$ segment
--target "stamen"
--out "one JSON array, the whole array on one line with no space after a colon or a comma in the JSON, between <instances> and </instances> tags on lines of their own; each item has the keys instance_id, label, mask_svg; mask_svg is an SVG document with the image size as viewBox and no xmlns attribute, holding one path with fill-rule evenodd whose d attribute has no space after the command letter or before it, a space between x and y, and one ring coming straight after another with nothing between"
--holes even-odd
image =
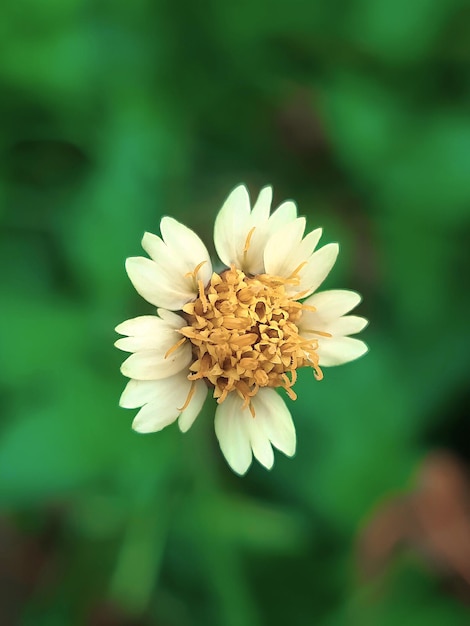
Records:
<instances>
[{"instance_id":1,"label":"stamen","mask_svg":"<svg viewBox=\"0 0 470 626\"><path fill-rule=\"evenodd\" d=\"M204 286L203 282L200 278L198 281L199 296L202 305L203 311L205 314L207 311L208 305L206 296L204 290Z\"/></svg>"},{"instance_id":2,"label":"stamen","mask_svg":"<svg viewBox=\"0 0 470 626\"><path fill-rule=\"evenodd\" d=\"M288 377L285 373L281 375L282 380L285 382L285 386L286 390L292 386L292 384L291 379L290 381Z\"/></svg>"},{"instance_id":3,"label":"stamen","mask_svg":"<svg viewBox=\"0 0 470 626\"><path fill-rule=\"evenodd\" d=\"M245 245L243 250L244 256L248 252L251 241L251 239L256 228L255 226L251 228L246 238Z\"/></svg>"},{"instance_id":4,"label":"stamen","mask_svg":"<svg viewBox=\"0 0 470 626\"><path fill-rule=\"evenodd\" d=\"M185 274L185 278L188 277L192 277L196 280L197 274L201 268L207 261L205 260L201 262L192 270L192 271Z\"/></svg>"},{"instance_id":5,"label":"stamen","mask_svg":"<svg viewBox=\"0 0 470 626\"><path fill-rule=\"evenodd\" d=\"M318 309L314 306L303 303L301 306L303 307L301 308L312 312L316 312L317 310Z\"/></svg>"},{"instance_id":6,"label":"stamen","mask_svg":"<svg viewBox=\"0 0 470 626\"><path fill-rule=\"evenodd\" d=\"M258 387L262 386L263 387L267 386L269 381L269 378L266 372L262 369L257 369L259 370L254 371L253 376L256 383L257 383Z\"/></svg>"},{"instance_id":7,"label":"stamen","mask_svg":"<svg viewBox=\"0 0 470 626\"><path fill-rule=\"evenodd\" d=\"M234 343L239 347L245 347L254 344L258 338L258 335L254 333L248 333L237 338L233 338L232 341Z\"/></svg>"},{"instance_id":8,"label":"stamen","mask_svg":"<svg viewBox=\"0 0 470 626\"><path fill-rule=\"evenodd\" d=\"M166 352L164 356L164 359L166 359L175 351L186 341L186 337L183 337Z\"/></svg>"},{"instance_id":9,"label":"stamen","mask_svg":"<svg viewBox=\"0 0 470 626\"><path fill-rule=\"evenodd\" d=\"M303 329L303 333L310 333L318 335L326 338L330 338L333 336L332 334L325 331L321 331L309 329Z\"/></svg>"},{"instance_id":10,"label":"stamen","mask_svg":"<svg viewBox=\"0 0 470 626\"><path fill-rule=\"evenodd\" d=\"M191 384L190 391L189 389L188 395L184 404L183 407L179 408L178 407L178 411L183 412L189 405L192 399L195 392L195 383L194 380Z\"/></svg>"},{"instance_id":11,"label":"stamen","mask_svg":"<svg viewBox=\"0 0 470 626\"><path fill-rule=\"evenodd\" d=\"M307 346L304 350L307 351L309 346L312 346L312 344L315 344L313 348L314 350L317 348L318 342L316 339L302 339L298 345L301 346Z\"/></svg>"},{"instance_id":12,"label":"stamen","mask_svg":"<svg viewBox=\"0 0 470 626\"><path fill-rule=\"evenodd\" d=\"M294 401L297 399L297 395L292 388L288 387L286 387L285 390L290 399Z\"/></svg>"},{"instance_id":13,"label":"stamen","mask_svg":"<svg viewBox=\"0 0 470 626\"><path fill-rule=\"evenodd\" d=\"M291 378L292 376L291 382L291 386L292 386L296 383L298 375L296 369L292 369L291 372Z\"/></svg>"},{"instance_id":14,"label":"stamen","mask_svg":"<svg viewBox=\"0 0 470 626\"><path fill-rule=\"evenodd\" d=\"M222 393L218 399L217 398L217 403L219 404L223 402L226 398L229 392L229 388L228 390L227 387L222 391Z\"/></svg>"},{"instance_id":15,"label":"stamen","mask_svg":"<svg viewBox=\"0 0 470 626\"><path fill-rule=\"evenodd\" d=\"M236 393L242 401L243 408L248 408L254 418L255 412L251 401L262 388L283 387L290 399L295 400L297 396L292 388L297 380L297 367L311 367L318 381L323 377L317 352L319 336L328 336L327 333L308 330L312 337L307 339L299 333L298 324L304 310L314 311L315 307L298 302L299 294L292 298L286 291L287 285L300 283L299 275L305 261L287 278L263 274L250 277L233 265L220 275L214 273L205 288L202 280L197 280L198 298L184 307L184 316L188 325L177 331L185 337L169 350L166 357L179 347L187 337L192 344L193 358L188 377L191 382L202 379L212 388L214 397L219 404L225 401L229 393ZM247 235L244 253L248 250L254 228ZM200 270L200 265L193 272Z\"/></svg>"},{"instance_id":16,"label":"stamen","mask_svg":"<svg viewBox=\"0 0 470 626\"><path fill-rule=\"evenodd\" d=\"M295 279L300 280L298 276L298 274L305 265L307 265L307 261L304 261L291 273L287 280L287 281L291 281Z\"/></svg>"}]
</instances>

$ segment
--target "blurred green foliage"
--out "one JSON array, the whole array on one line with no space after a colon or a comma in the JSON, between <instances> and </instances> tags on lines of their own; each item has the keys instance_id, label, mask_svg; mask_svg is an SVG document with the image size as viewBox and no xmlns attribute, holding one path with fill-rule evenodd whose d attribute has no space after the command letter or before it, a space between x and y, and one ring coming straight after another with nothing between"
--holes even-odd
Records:
<instances>
[{"instance_id":1,"label":"blurred green foliage","mask_svg":"<svg viewBox=\"0 0 470 626\"><path fill-rule=\"evenodd\" d=\"M3 268L0 319L2 425L0 443L0 496L4 515L0 537L12 555L0 575L8 600L0 611L0 623L33 626L136 624L254 626L276 624L330 626L467 625L470 611L417 557L398 559L385 578L366 586L358 579L355 555L356 536L377 503L393 492L407 489L417 464L436 446L470 457L464 402L468 402L468 257L465 253L470 226L469 10L463 0L292 2L193 3L59 0L7 2L0 7L2 54L0 58L0 260ZM356 363L328 371L320 384L303 371L296 388L299 398L291 407L298 433L298 453L291 461L278 455L271 473L255 465L243 480L231 473L216 446L211 401L186 436L173 427L155 435L139 436L130 430L132 415L116 406L125 381L118 372L122 356L113 347L115 324L152 309L134 293L124 271L124 257L138 254L143 230L157 232L161 215L169 214L198 231L210 247L214 217L225 196L238 182L246 182L254 195L266 183L273 184L277 203L292 196L312 227L323 225L326 241L339 240L342 252L326 286L353 288L365 296L359 312L371 319L368 356Z\"/></svg>"}]
</instances>

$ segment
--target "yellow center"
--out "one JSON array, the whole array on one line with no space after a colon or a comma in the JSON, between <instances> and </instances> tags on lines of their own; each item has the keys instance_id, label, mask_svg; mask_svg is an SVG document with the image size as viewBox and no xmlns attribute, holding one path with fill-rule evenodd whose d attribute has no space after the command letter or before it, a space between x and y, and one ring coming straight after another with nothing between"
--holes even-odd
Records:
<instances>
[{"instance_id":1,"label":"yellow center","mask_svg":"<svg viewBox=\"0 0 470 626\"><path fill-rule=\"evenodd\" d=\"M214 396L220 404L230 392L236 392L255 416L251 401L261 387L283 387L292 399L297 398L292 388L297 378L296 368L306 366L313 367L317 379L323 378L318 363L318 341L314 339L305 339L299 335L298 325L303 309L315 310L295 300L286 293L286 284L299 284L297 274L301 266L288 279L262 274L250 278L233 266L221 274L214 273L206 289L199 281L199 295L196 300L185 305L183 311L188 325L179 331L184 337L178 345L188 339L192 344L194 360L190 366L189 381L204 379L210 387L214 387ZM192 392L185 405L189 403Z\"/></svg>"}]
</instances>

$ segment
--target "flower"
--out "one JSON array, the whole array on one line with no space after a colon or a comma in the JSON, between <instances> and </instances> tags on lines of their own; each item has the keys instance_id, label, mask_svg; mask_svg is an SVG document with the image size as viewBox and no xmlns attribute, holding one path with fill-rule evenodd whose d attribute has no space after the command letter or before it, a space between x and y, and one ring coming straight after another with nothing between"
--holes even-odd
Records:
<instances>
[{"instance_id":1,"label":"flower","mask_svg":"<svg viewBox=\"0 0 470 626\"><path fill-rule=\"evenodd\" d=\"M122 364L121 372L130 379L120 399L120 406L140 409L133 422L133 429L143 433L158 431L177 420L181 431L186 432L199 414L210 388L218 404L215 415L215 430L222 452L233 470L242 476L249 468L253 456L269 470L274 462L273 446L290 457L295 453L296 435L290 411L275 388L283 388L290 399L295 400L294 386L298 367L312 367L316 380L323 379L322 367L342 364L360 357L368 350L365 342L349 336L362 330L368 322L363 318L347 314L360 302L360 296L353 291L335 290L314 293L334 265L339 250L335 242L315 250L323 231L317 229L305 236L306 219L297 215L296 205L290 201L284 202L270 215L272 188L264 187L252 209L246 187L241 185L232 190L215 220L214 240L217 253L226 267L221 273L214 273L207 248L194 232L170 217L164 217L160 223L161 237L146 232L141 244L150 257L127 258L126 270L137 292L157 309L157 315L146 315L122 322L115 330L123 336L116 343L117 348L132 353Z\"/></svg>"}]
</instances>

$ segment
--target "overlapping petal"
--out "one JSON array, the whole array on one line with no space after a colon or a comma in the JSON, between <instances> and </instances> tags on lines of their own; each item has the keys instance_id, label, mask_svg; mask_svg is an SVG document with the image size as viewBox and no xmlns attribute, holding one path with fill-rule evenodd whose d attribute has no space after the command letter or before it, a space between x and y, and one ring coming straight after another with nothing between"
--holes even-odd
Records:
<instances>
[{"instance_id":1,"label":"overlapping petal","mask_svg":"<svg viewBox=\"0 0 470 626\"><path fill-rule=\"evenodd\" d=\"M181 339L181 335L177 331L186 323L183 318L172 313L172 318L163 319L156 316L143 316L128 320L117 327L116 331L127 336L116 341L115 345L120 349L134 353L124 361L121 367L122 372L126 377L142 380L156 380L174 375L188 366L191 359L191 346L187 341L182 345L171 351Z\"/></svg>"},{"instance_id":2,"label":"overlapping petal","mask_svg":"<svg viewBox=\"0 0 470 626\"><path fill-rule=\"evenodd\" d=\"M315 322L328 322L349 313L353 309L361 302L361 295L351 290L335 289L333 290L328 290L317 293L305 300L305 304L315 307L317 309L314 315Z\"/></svg>"},{"instance_id":3,"label":"overlapping petal","mask_svg":"<svg viewBox=\"0 0 470 626\"><path fill-rule=\"evenodd\" d=\"M315 311L305 310L299 322L299 332L307 338L317 338L318 344L319 365L324 366L339 365L357 359L368 351L367 345L362 341L348 336L357 333L364 329L367 324L367 319L352 315L345 315L360 303L360 296L356 292L345 290L330 290L314 294L306 300L305 304L316 309ZM330 334L330 337L319 334L315 331Z\"/></svg>"},{"instance_id":4,"label":"overlapping petal","mask_svg":"<svg viewBox=\"0 0 470 626\"><path fill-rule=\"evenodd\" d=\"M132 426L134 430L143 433L157 432L172 423L178 418L186 423L188 430L202 407L200 401L193 406L191 402L185 411L181 411L191 390L191 382L187 380L186 372L181 372L165 379L144 381L138 380L130 380L121 396L120 405L126 408L133 408L142 407L134 419ZM206 392L208 388L204 385Z\"/></svg>"},{"instance_id":5,"label":"overlapping petal","mask_svg":"<svg viewBox=\"0 0 470 626\"><path fill-rule=\"evenodd\" d=\"M286 285L286 290L293 298L303 298L312 294L325 279L331 270L337 258L339 248L337 243L327 244L315 252L316 246L320 240L322 229L317 229L303 237L306 223L305 218L298 218L278 232L272 235L266 245L264 253L264 265L267 273L287 279L292 279L292 283Z\"/></svg>"},{"instance_id":6,"label":"overlapping petal","mask_svg":"<svg viewBox=\"0 0 470 626\"><path fill-rule=\"evenodd\" d=\"M195 385L195 390L188 407L183 412L181 410L191 390L191 384L188 380L185 371L170 377L165 379L145 381L131 379L121 395L120 406L133 409L143 407L137 415L133 423L133 428L139 432L155 432L174 422L179 416L178 424L182 432L187 432L200 412L208 391L207 386L199 380Z\"/></svg>"},{"instance_id":7,"label":"overlapping petal","mask_svg":"<svg viewBox=\"0 0 470 626\"><path fill-rule=\"evenodd\" d=\"M295 453L296 443L296 434L290 413L281 397L271 388L263 388L251 399L255 417L248 408L243 408L243 400L235 394L230 394L222 404L216 409L215 426L216 434L222 451L232 469L242 476L248 469L252 460L252 454L265 468L270 469L274 463L273 445L290 457Z\"/></svg>"},{"instance_id":8,"label":"overlapping petal","mask_svg":"<svg viewBox=\"0 0 470 626\"><path fill-rule=\"evenodd\" d=\"M243 401L234 393L228 395L224 402L217 407L215 415L215 432L222 452L231 468L238 474L243 475L248 469L251 464L252 458L252 452L251 448L247 422L248 419L253 419L248 409L242 409Z\"/></svg>"},{"instance_id":9,"label":"overlapping petal","mask_svg":"<svg viewBox=\"0 0 470 626\"><path fill-rule=\"evenodd\" d=\"M290 201L282 203L273 214L269 215L272 198L272 187L266 187L262 189L252 210L250 210L250 201L247 189L243 184L233 190L220 210L215 222L214 233L214 241L217 252L222 262L228 266L232 264L246 273L252 275L264 273L264 249L269 238L287 224L295 220L297 211L294 203Z\"/></svg>"},{"instance_id":10,"label":"overlapping petal","mask_svg":"<svg viewBox=\"0 0 470 626\"><path fill-rule=\"evenodd\" d=\"M204 286L208 282L212 273L212 266L207 249L199 237L190 229L169 217L163 217L160 227L163 239L151 233L145 233L141 244L151 258L139 257L128 258L126 262L126 270L137 292L150 303L171 310L181 310L184 305L195 298L198 292L198 280L202 280Z\"/></svg>"},{"instance_id":11,"label":"overlapping petal","mask_svg":"<svg viewBox=\"0 0 470 626\"><path fill-rule=\"evenodd\" d=\"M368 350L367 345L361 340L346 336L331 337L333 338L325 338L319 339L319 343L317 352L319 357L319 364L322 366L331 366L340 365L357 359L365 354Z\"/></svg>"},{"instance_id":12,"label":"overlapping petal","mask_svg":"<svg viewBox=\"0 0 470 626\"><path fill-rule=\"evenodd\" d=\"M195 383L194 394L191 399L189 405L181 414L178 421L178 425L182 433L184 433L188 431L201 411L208 393L208 388L204 381L200 380Z\"/></svg>"}]
</instances>

